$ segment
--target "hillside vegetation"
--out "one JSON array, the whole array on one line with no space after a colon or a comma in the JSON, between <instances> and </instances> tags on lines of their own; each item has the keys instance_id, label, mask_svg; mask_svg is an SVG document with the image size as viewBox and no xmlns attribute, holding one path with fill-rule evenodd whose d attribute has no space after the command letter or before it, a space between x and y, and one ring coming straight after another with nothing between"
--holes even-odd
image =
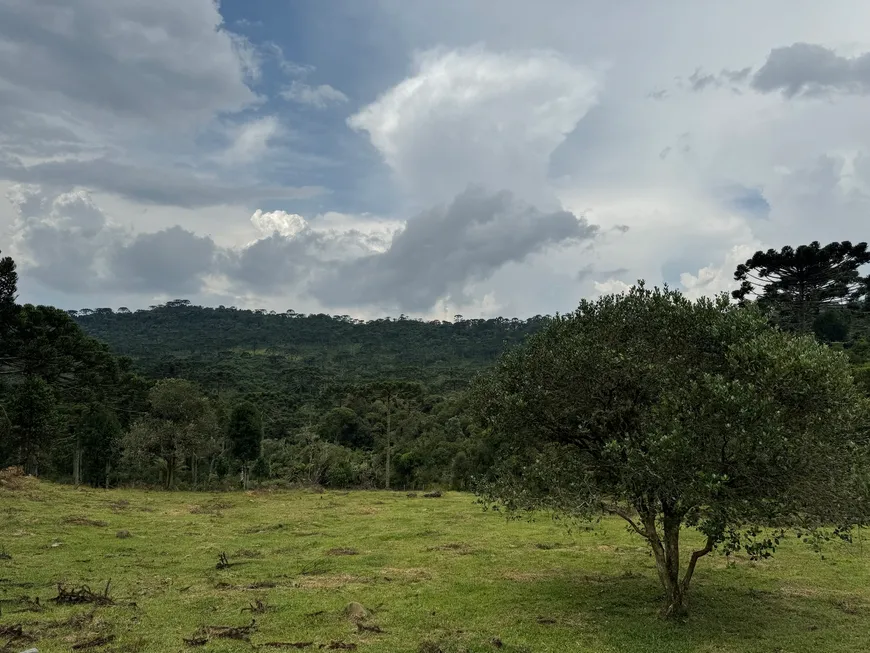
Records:
<instances>
[{"instance_id":1,"label":"hillside vegetation","mask_svg":"<svg viewBox=\"0 0 870 653\"><path fill-rule=\"evenodd\" d=\"M522 342L527 335L537 332L549 318L540 316L526 320L499 318L484 320L466 320L459 316L456 322L426 322L404 318L363 321L344 316L312 315L193 306L187 300L178 300L146 310L85 309L74 313L77 321L88 334L110 345L117 353L133 357L142 372L156 378L178 376L193 379L214 390L232 388L240 392L282 391L293 397L314 396L330 391L332 386L392 378L425 382L433 391L440 392L462 388L476 371L492 363L508 346Z\"/></svg>"}]
</instances>

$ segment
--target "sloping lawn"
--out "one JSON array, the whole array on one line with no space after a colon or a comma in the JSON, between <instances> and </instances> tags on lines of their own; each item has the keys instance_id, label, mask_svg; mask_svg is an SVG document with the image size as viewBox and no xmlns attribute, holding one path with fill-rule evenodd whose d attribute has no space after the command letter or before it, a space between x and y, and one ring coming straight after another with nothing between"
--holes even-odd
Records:
<instances>
[{"instance_id":1,"label":"sloping lawn","mask_svg":"<svg viewBox=\"0 0 870 653\"><path fill-rule=\"evenodd\" d=\"M586 652L727 652L870 651L870 554L861 543L831 545L823 558L799 543L786 543L772 560L758 563L712 555L701 561L693 583L691 617L686 624L669 624L658 619L659 588L652 561L641 541L613 520L571 531L545 517L534 522L508 522L498 512L483 512L470 495L453 493L434 499L383 492L256 492L219 494L77 489L29 480L22 489L0 493L0 650L73 651L215 651L346 650L425 653L472 651ZM69 602L56 603L60 583ZM218 569L220 553L225 553L229 567ZM100 598L109 580L108 601Z\"/></svg>"}]
</instances>

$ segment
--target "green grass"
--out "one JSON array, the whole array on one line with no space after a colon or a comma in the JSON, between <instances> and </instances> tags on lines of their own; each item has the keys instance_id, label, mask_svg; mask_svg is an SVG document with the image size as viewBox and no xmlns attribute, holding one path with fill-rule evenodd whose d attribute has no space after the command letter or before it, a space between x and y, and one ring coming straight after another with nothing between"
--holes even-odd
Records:
<instances>
[{"instance_id":1,"label":"green grass","mask_svg":"<svg viewBox=\"0 0 870 653\"><path fill-rule=\"evenodd\" d=\"M12 557L0 560L0 628L20 623L35 641L16 640L8 650L19 651L35 645L43 653L62 651L101 636L114 636L111 642L90 651L246 651L268 642L314 642L309 651L334 641L357 644L359 651L449 653L461 651L600 652L727 652L870 651L870 553L861 544L833 546L824 559L796 542L783 546L773 560L757 563L713 555L701 561L694 581L690 619L684 624L665 623L657 617L660 593L652 561L638 536L629 535L619 522L606 520L593 529L570 532L545 518L534 522L506 522L499 513L482 512L469 495L450 492L440 499L410 498L403 493L370 492L182 493L81 489L33 483L29 489L0 492L0 550ZM51 602L59 583L102 589L109 578L114 606L58 606ZM248 642L214 638L199 649L182 642L206 625L246 625L253 617L258 623ZM352 600L373 611L365 625L381 627L383 633L360 631L342 612ZM28 611L21 597L39 598L43 611ZM232 566L221 571L215 568L220 552L227 552ZM267 607L262 614L243 611L259 600ZM357 555L330 555L331 549L354 549ZM115 536L122 528L133 535L126 540Z\"/></svg>"}]
</instances>

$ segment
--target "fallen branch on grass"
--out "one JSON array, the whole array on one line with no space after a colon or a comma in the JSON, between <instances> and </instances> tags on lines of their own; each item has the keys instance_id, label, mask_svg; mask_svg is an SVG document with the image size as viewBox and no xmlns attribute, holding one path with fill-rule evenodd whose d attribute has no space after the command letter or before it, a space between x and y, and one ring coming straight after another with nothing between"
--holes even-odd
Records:
<instances>
[{"instance_id":1,"label":"fallen branch on grass","mask_svg":"<svg viewBox=\"0 0 870 653\"><path fill-rule=\"evenodd\" d=\"M289 648L302 649L311 647L315 642L267 642L259 645L262 647L273 648Z\"/></svg>"},{"instance_id":2,"label":"fallen branch on grass","mask_svg":"<svg viewBox=\"0 0 870 653\"><path fill-rule=\"evenodd\" d=\"M100 605L110 605L115 603L109 594L111 580L108 580L102 593L95 593L86 585L68 588L62 584L58 584L58 595L51 600L56 603L61 604L77 604L90 603Z\"/></svg>"},{"instance_id":3,"label":"fallen branch on grass","mask_svg":"<svg viewBox=\"0 0 870 653\"><path fill-rule=\"evenodd\" d=\"M252 619L251 623L246 626L224 626L220 625L216 626L212 625L200 628L191 638L182 638L185 643L191 646L200 646L205 644L212 638L216 638L242 640L248 641L250 634L256 630L256 621Z\"/></svg>"},{"instance_id":4,"label":"fallen branch on grass","mask_svg":"<svg viewBox=\"0 0 870 653\"><path fill-rule=\"evenodd\" d=\"M354 643L348 643L340 641L333 641L327 644L320 644L319 648L323 649L334 650L356 650L358 646Z\"/></svg>"}]
</instances>

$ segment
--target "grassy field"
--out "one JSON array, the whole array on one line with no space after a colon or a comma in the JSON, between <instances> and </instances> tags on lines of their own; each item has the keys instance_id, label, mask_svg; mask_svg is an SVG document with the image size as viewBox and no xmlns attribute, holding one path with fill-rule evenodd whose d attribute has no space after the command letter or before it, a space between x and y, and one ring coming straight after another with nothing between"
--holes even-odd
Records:
<instances>
[{"instance_id":1,"label":"grassy field","mask_svg":"<svg viewBox=\"0 0 870 653\"><path fill-rule=\"evenodd\" d=\"M773 560L758 563L712 555L701 562L694 583L691 619L685 624L668 624L657 618L659 591L652 561L641 542L614 520L571 532L548 520L508 523L498 513L482 512L469 495L453 493L434 499L382 492L177 493L75 489L33 482L18 491L0 490L0 635L0 646L16 652L35 646L41 651L206 651L297 650L272 644L312 643L304 649L428 653L469 651L590 652L725 652L870 651L870 551L861 544L832 546L824 558L795 543L784 545ZM109 578L112 604L57 604L58 583L102 592ZM245 641L220 636L246 634L212 627L247 625L257 621ZM363 605L370 614L357 622L344 613L351 601ZM229 568L216 569L220 553L227 553ZM15 636L17 624L30 639Z\"/></svg>"}]
</instances>

